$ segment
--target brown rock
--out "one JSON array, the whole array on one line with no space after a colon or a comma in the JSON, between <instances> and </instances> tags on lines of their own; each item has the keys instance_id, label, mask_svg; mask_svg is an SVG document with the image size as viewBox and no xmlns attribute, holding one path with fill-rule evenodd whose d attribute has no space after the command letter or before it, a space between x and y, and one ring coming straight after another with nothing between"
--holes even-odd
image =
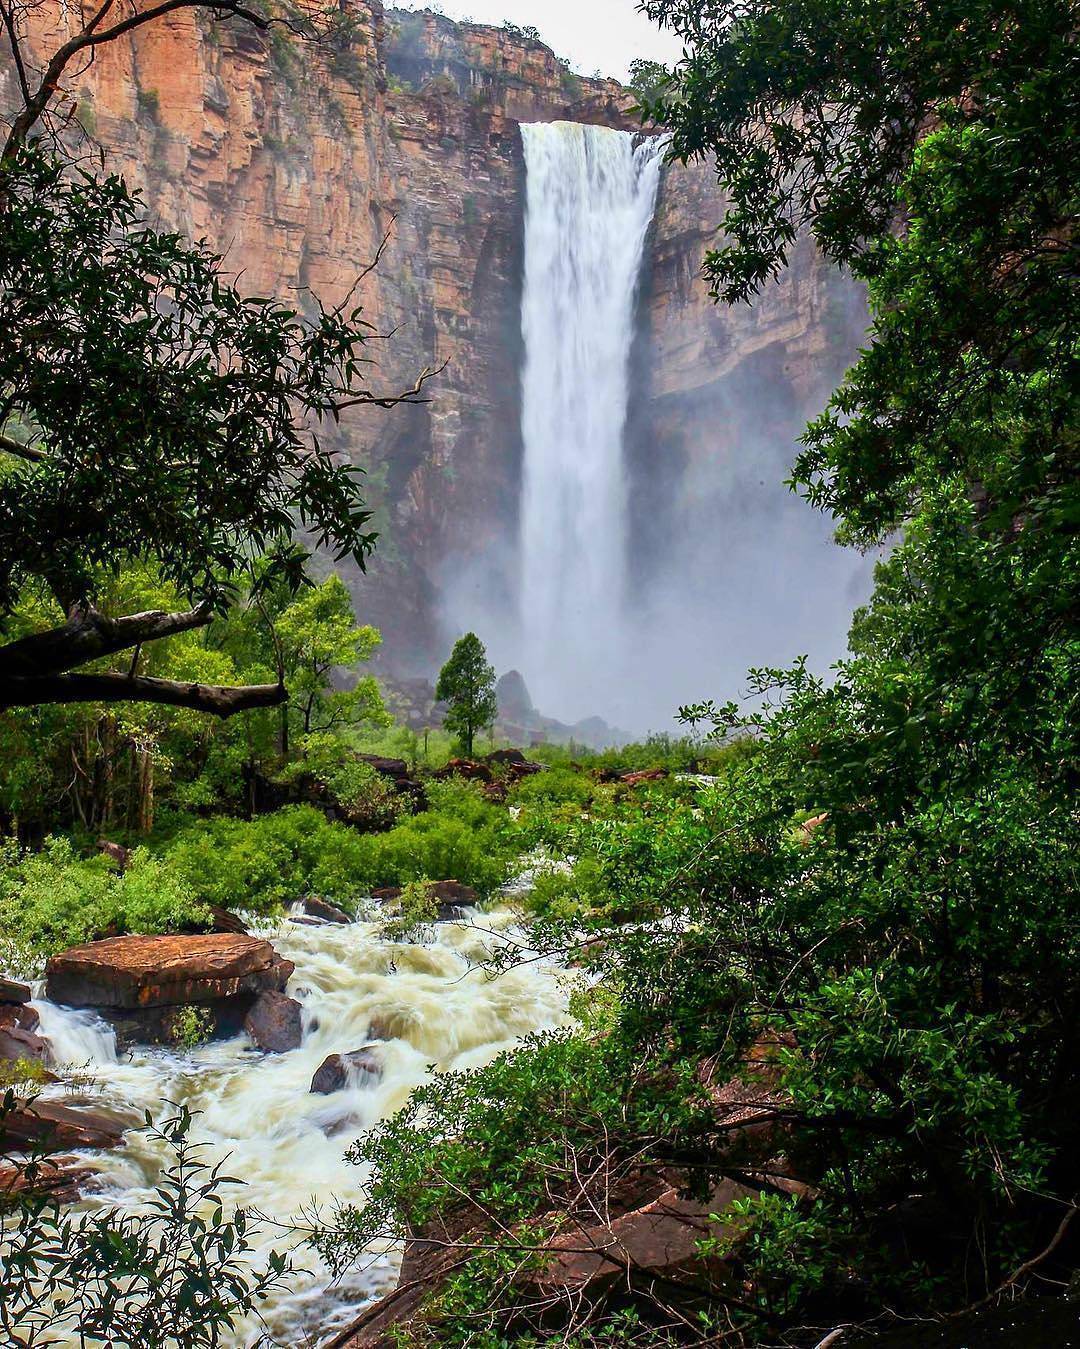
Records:
<instances>
[{"instance_id":1,"label":"brown rock","mask_svg":"<svg viewBox=\"0 0 1080 1349\"><path fill-rule=\"evenodd\" d=\"M11 1205L21 1197L37 1200L45 1199L58 1205L75 1202L95 1177L94 1169L81 1164L76 1157L62 1155L41 1160L25 1166L13 1165L0 1165L0 1209Z\"/></svg>"},{"instance_id":2,"label":"brown rock","mask_svg":"<svg viewBox=\"0 0 1080 1349\"><path fill-rule=\"evenodd\" d=\"M354 920L348 913L322 898L315 896L307 896L301 901L304 913L311 917L330 923L343 925L351 924Z\"/></svg>"},{"instance_id":3,"label":"brown rock","mask_svg":"<svg viewBox=\"0 0 1080 1349\"><path fill-rule=\"evenodd\" d=\"M36 1033L39 1023L39 1016L35 1009L25 1004L0 1003L0 1059L11 1060L23 1059L41 1061L47 1057L48 1043Z\"/></svg>"},{"instance_id":4,"label":"brown rock","mask_svg":"<svg viewBox=\"0 0 1080 1349\"><path fill-rule=\"evenodd\" d=\"M619 776L618 781L629 786L635 786L642 783L651 782L662 780L669 776L669 771L664 767L625 773Z\"/></svg>"},{"instance_id":5,"label":"brown rock","mask_svg":"<svg viewBox=\"0 0 1080 1349\"><path fill-rule=\"evenodd\" d=\"M383 1076L383 1065L375 1046L367 1045L358 1050L343 1054L332 1054L327 1057L313 1075L310 1091L316 1094L331 1094L352 1085L362 1085L369 1081L377 1081Z\"/></svg>"},{"instance_id":6,"label":"brown rock","mask_svg":"<svg viewBox=\"0 0 1080 1349\"><path fill-rule=\"evenodd\" d=\"M115 863L121 872L126 868L130 853L129 849L111 840L102 838L97 841L97 846L100 853L108 857Z\"/></svg>"},{"instance_id":7,"label":"brown rock","mask_svg":"<svg viewBox=\"0 0 1080 1349\"><path fill-rule=\"evenodd\" d=\"M24 1004L30 1001L32 995L30 987L20 982L0 977L0 1003Z\"/></svg>"},{"instance_id":8,"label":"brown rock","mask_svg":"<svg viewBox=\"0 0 1080 1349\"><path fill-rule=\"evenodd\" d=\"M196 933L220 933L244 935L248 935L248 928L239 916L220 906L211 904L205 906L209 912L209 918L202 923L185 928L185 932Z\"/></svg>"},{"instance_id":9,"label":"brown rock","mask_svg":"<svg viewBox=\"0 0 1080 1349\"><path fill-rule=\"evenodd\" d=\"M73 1107L50 1101L36 1100L17 1105L15 1109L0 1120L0 1147L15 1151L41 1148L47 1151L97 1149L114 1149L122 1144L123 1126L114 1118L100 1111Z\"/></svg>"},{"instance_id":10,"label":"brown rock","mask_svg":"<svg viewBox=\"0 0 1080 1349\"><path fill-rule=\"evenodd\" d=\"M539 773L544 771L545 765L527 760L525 756L521 750L511 748L492 752L485 757L485 763L489 765L507 770L511 778L516 780Z\"/></svg>"},{"instance_id":11,"label":"brown rock","mask_svg":"<svg viewBox=\"0 0 1080 1349\"><path fill-rule=\"evenodd\" d=\"M209 935L123 936L70 949L51 958L46 967L47 996L52 1000L76 1006L129 1009L207 1002L249 993L284 989L294 966L277 955L269 942L242 934L213 934Z\"/></svg>"},{"instance_id":12,"label":"brown rock","mask_svg":"<svg viewBox=\"0 0 1080 1349\"><path fill-rule=\"evenodd\" d=\"M433 776L439 779L458 777L487 784L492 782L493 776L491 768L485 763L471 760L451 758L444 768L437 771Z\"/></svg>"},{"instance_id":13,"label":"brown rock","mask_svg":"<svg viewBox=\"0 0 1080 1349\"><path fill-rule=\"evenodd\" d=\"M300 1046L302 1039L302 1009L300 1003L279 991L270 990L258 994L244 1021L244 1028L259 1049L269 1052L287 1052Z\"/></svg>"}]
</instances>

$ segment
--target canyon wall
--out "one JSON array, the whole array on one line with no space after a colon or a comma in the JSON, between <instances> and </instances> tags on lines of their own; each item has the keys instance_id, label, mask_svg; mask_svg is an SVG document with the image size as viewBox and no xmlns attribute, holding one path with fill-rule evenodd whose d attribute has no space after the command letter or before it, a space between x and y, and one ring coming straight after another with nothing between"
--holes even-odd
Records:
<instances>
[{"instance_id":1,"label":"canyon wall","mask_svg":"<svg viewBox=\"0 0 1080 1349\"><path fill-rule=\"evenodd\" d=\"M508 587L514 559L521 453L519 424L520 302L524 170L518 121L564 118L633 128L632 97L616 82L576 77L542 44L513 31L384 9L381 0L347 0L346 20L335 40L317 46L180 10L104 48L70 84L70 108L114 167L142 189L153 217L211 243L248 290L335 302L347 293L386 237L384 255L357 291L374 326L372 385L389 393L408 388L422 369L443 367L420 406L364 411L338 433L341 450L365 468L382 542L367 576L351 575L359 613L385 631L384 661L399 672L427 672L444 650L438 588L448 568L460 577L479 564ZM751 420L775 425L786 459L799 421L816 407L853 347L862 315L857 301L806 245L799 245L790 274L751 310L715 308L699 275L701 259L724 208L708 165L667 168L641 294L631 446L642 545L636 563L645 568L695 494L695 473L737 457L747 381L763 390L762 406ZM39 60L69 33L74 8L35 10L31 49ZM16 86L9 53L0 45L0 104L13 105Z\"/></svg>"}]
</instances>

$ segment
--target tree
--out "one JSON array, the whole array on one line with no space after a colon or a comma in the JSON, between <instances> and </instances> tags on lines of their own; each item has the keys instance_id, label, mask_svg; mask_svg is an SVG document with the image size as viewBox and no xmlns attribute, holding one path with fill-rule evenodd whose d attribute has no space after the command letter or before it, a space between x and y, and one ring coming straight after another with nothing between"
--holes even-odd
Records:
<instances>
[{"instance_id":1,"label":"tree","mask_svg":"<svg viewBox=\"0 0 1080 1349\"><path fill-rule=\"evenodd\" d=\"M61 623L11 638L0 649L0 706L80 702L149 701L229 716L240 709L278 704L287 696L282 681L240 688L141 674L135 668L85 673L79 667L208 625L248 580L259 557L270 559L262 575L299 589L305 557L291 543L297 526L317 545L362 562L374 545L356 471L322 443L319 429L358 404L385 407L417 398L428 372L406 394L381 394L364 387L365 345L373 336L350 292L337 306L295 306L241 295L211 252L148 226L141 200L116 176L96 177L72 161L62 142L31 139L62 90L64 72L105 44L176 8L203 8L215 20L238 18L264 30L280 20L230 1L172 0L109 21L113 0L109 0L33 74L26 41L30 6L0 6L22 97L0 159L0 576L0 623L11 615L26 585L39 584L61 607ZM98 601L106 579L136 561L152 565L184 602L180 609L104 614Z\"/></svg>"},{"instance_id":2,"label":"tree","mask_svg":"<svg viewBox=\"0 0 1080 1349\"><path fill-rule=\"evenodd\" d=\"M641 99L655 99L661 94L668 80L668 70L662 63L644 58L635 58L629 65L629 86Z\"/></svg>"},{"instance_id":3,"label":"tree","mask_svg":"<svg viewBox=\"0 0 1080 1349\"><path fill-rule=\"evenodd\" d=\"M334 573L321 584L302 592L275 621L274 627L280 646L291 712L302 735L325 732L364 721L386 726L390 721L374 676L356 676L351 689L333 690L330 677L335 668L349 669L370 659L381 642L381 635L373 626L357 626L349 593L341 578Z\"/></svg>"},{"instance_id":4,"label":"tree","mask_svg":"<svg viewBox=\"0 0 1080 1349\"><path fill-rule=\"evenodd\" d=\"M474 633L468 633L456 642L449 659L440 672L436 688L436 698L449 704L444 720L445 727L460 738L465 754L472 756L475 733L493 725L497 712L494 669L488 662L484 645Z\"/></svg>"}]
</instances>

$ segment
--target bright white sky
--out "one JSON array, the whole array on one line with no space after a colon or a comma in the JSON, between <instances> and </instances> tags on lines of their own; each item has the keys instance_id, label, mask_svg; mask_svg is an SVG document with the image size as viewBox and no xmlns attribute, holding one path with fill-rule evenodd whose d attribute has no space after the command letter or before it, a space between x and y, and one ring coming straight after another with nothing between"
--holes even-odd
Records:
<instances>
[{"instance_id":1,"label":"bright white sky","mask_svg":"<svg viewBox=\"0 0 1080 1349\"><path fill-rule=\"evenodd\" d=\"M598 70L605 75L625 80L630 61L638 56L671 64L681 53L681 43L636 11L637 0L442 0L440 7L450 18L470 18L479 23L501 24L505 20L538 28L543 40L559 55L568 58L577 72L589 75ZM432 7L429 0L396 0L395 8L420 9Z\"/></svg>"}]
</instances>

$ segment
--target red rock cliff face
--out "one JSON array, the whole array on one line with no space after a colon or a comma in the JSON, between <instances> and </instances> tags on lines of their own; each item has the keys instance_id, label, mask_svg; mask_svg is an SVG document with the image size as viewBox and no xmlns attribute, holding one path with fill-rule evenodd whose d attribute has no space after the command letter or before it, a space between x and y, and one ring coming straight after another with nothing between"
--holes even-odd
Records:
<instances>
[{"instance_id":1,"label":"red rock cliff face","mask_svg":"<svg viewBox=\"0 0 1080 1349\"><path fill-rule=\"evenodd\" d=\"M390 338L373 343L372 383L390 392L409 387L421 369L445 365L425 405L364 414L341 431L341 448L366 469L383 541L368 578L354 577L359 612L383 628L391 665L427 669L437 652L436 583L441 565L514 538L521 453L518 425L519 315L524 172L518 121L564 118L630 127L630 99L616 82L574 77L543 45L496 28L459 24L430 13L384 12L381 0L351 0L355 40L333 49L211 24L183 10L105 49L71 87L81 122L118 168L143 189L153 215L222 251L249 291L341 299L388 235L384 257L358 289L371 321ZM724 389L764 352L801 405L816 401L839 348L850 349L848 310L834 324L837 288L808 249L800 250L790 279L753 312L716 310L698 276L701 257L723 204L706 168L670 168L665 177L642 300L636 435L662 473L735 442L721 424ZM50 52L66 34L74 6L38 13L35 49ZM0 104L15 101L10 55L0 47Z\"/></svg>"}]
</instances>

